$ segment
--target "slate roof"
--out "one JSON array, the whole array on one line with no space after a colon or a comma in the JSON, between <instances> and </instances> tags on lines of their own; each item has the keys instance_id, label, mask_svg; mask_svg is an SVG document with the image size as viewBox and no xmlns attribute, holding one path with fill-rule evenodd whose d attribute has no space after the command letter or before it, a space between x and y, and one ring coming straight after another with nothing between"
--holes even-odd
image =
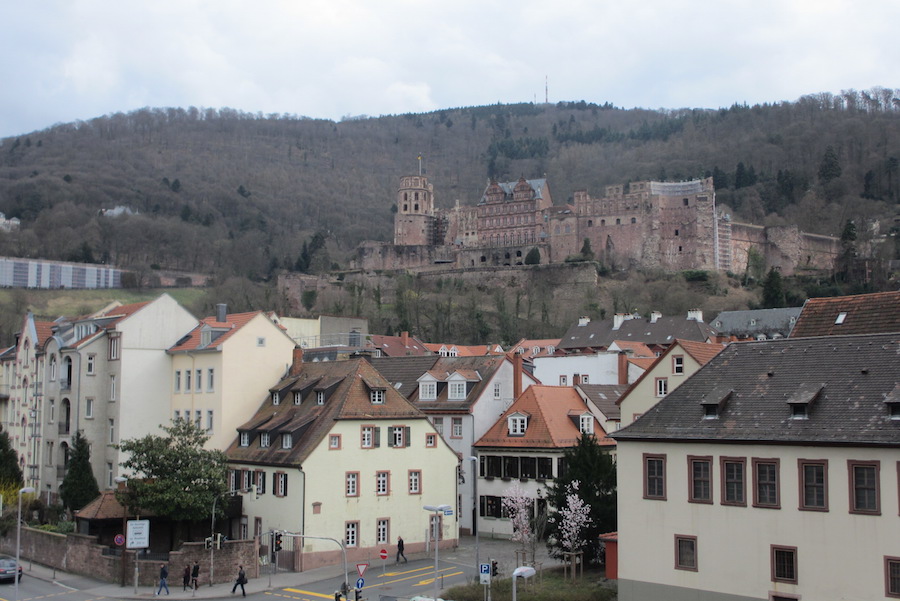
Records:
<instances>
[{"instance_id":1,"label":"slate roof","mask_svg":"<svg viewBox=\"0 0 900 601\"><path fill-rule=\"evenodd\" d=\"M788 444L816 444L900 446L900 420L890 418L889 404L900 402L900 334L884 334L787 339L732 343L696 373L632 424L612 435L616 440L687 440L717 442L766 442ZM808 403L808 418L792 418L790 403ZM719 418L704 420L704 405L720 404Z\"/></svg>"},{"instance_id":2,"label":"slate roof","mask_svg":"<svg viewBox=\"0 0 900 601\"><path fill-rule=\"evenodd\" d=\"M754 339L759 335L764 335L768 338L772 338L774 334L781 337L788 337L801 311L800 307L785 308L764 309L740 311L724 311L711 320L710 325L723 334L744 340Z\"/></svg>"},{"instance_id":3,"label":"slate roof","mask_svg":"<svg viewBox=\"0 0 900 601\"><path fill-rule=\"evenodd\" d=\"M493 355L466 357L443 357L433 355L420 357L371 358L372 365L387 379L394 388L424 411L438 411L442 412L457 411L468 412L473 404L481 395L495 372L507 359L506 355ZM447 400L447 386L439 387L437 400L418 401L419 378L426 373L449 375L456 371L468 376L477 374L479 381L470 383L467 387L467 396L465 400Z\"/></svg>"},{"instance_id":4,"label":"slate roof","mask_svg":"<svg viewBox=\"0 0 900 601\"><path fill-rule=\"evenodd\" d=\"M589 410L585 402L573 387L532 385L523 392L488 431L473 446L480 448L509 448L513 449L530 448L565 449L576 445L581 435L578 418ZM528 421L524 436L509 436L507 417L517 413L528 415ZM594 417L594 431L599 445L615 445L614 441L606 437L605 433L598 421Z\"/></svg>"},{"instance_id":5,"label":"slate roof","mask_svg":"<svg viewBox=\"0 0 900 601\"><path fill-rule=\"evenodd\" d=\"M790 337L820 336L900 332L900 291L827 298L807 299ZM846 314L840 324L838 318L842 313Z\"/></svg>"},{"instance_id":6,"label":"slate roof","mask_svg":"<svg viewBox=\"0 0 900 601\"><path fill-rule=\"evenodd\" d=\"M269 394L252 418L237 428L239 433L245 431L251 434L250 446L240 447L240 433L226 451L229 461L252 464L292 466L302 465L312 451L331 430L336 420L401 420L426 419L425 415L398 393L382 375L364 358L336 362L302 363L298 373L282 379L269 390L280 390L280 404L274 405ZM370 403L370 388L384 389L384 402L379 404ZM279 436L284 433L292 433L293 448L283 450ZM270 446L260 448L258 435L262 432L270 433ZM324 405L317 405L315 391L325 391ZM293 391L301 391L301 405L294 405Z\"/></svg>"},{"instance_id":7,"label":"slate roof","mask_svg":"<svg viewBox=\"0 0 900 601\"><path fill-rule=\"evenodd\" d=\"M656 318L655 324L649 319L642 318L625 320L617 330L613 330L613 319L591 321L582 326L577 323L570 327L561 340L560 348L567 350L592 349L606 350L613 341L638 342L648 345L670 345L676 338L702 342L716 335L716 330L704 322L683 317L685 316Z\"/></svg>"},{"instance_id":8,"label":"slate roof","mask_svg":"<svg viewBox=\"0 0 900 601\"><path fill-rule=\"evenodd\" d=\"M628 385L601 385L579 384L575 387L580 389L597 407L608 419L620 419L620 408L616 401L628 389Z\"/></svg>"}]
</instances>

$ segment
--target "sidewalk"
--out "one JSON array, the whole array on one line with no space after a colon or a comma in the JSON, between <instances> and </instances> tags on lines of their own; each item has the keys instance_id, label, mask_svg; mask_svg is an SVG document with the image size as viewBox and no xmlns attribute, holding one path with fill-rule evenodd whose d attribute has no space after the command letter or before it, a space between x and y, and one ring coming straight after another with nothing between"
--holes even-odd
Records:
<instances>
[{"instance_id":1,"label":"sidewalk","mask_svg":"<svg viewBox=\"0 0 900 601\"><path fill-rule=\"evenodd\" d=\"M133 584L123 587L82 576L65 573L23 560L22 564L26 578L34 578L56 583L63 587L78 590L95 597L104 597L116 599L148 599L155 596L156 587L143 586L135 593ZM343 566L335 565L302 572L281 571L273 575L264 574L245 585L248 595L289 587L295 588L326 579L343 576ZM501 574L509 575L515 567L517 544L506 540L486 538L478 540L478 563L488 563L491 558L497 560ZM210 599L233 598L231 591L233 582L202 586L196 591L182 591L180 575L176 581L169 579L170 599ZM474 579L477 569L475 559L476 537L465 536L460 538L459 545L455 550L440 550L439 558L441 562L454 563L462 567L470 568ZM545 545L541 544L536 549L537 561L542 563L544 568L557 565L557 561L549 558ZM351 587L356 578L355 565L348 565ZM422 554L410 554L410 560L422 560L434 556Z\"/></svg>"}]
</instances>

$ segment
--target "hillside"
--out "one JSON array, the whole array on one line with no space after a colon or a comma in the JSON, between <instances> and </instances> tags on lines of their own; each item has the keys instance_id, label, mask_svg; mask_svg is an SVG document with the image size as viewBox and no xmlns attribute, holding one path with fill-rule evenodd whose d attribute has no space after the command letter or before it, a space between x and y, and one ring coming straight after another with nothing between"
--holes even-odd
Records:
<instances>
[{"instance_id":1,"label":"hillside","mask_svg":"<svg viewBox=\"0 0 900 601\"><path fill-rule=\"evenodd\" d=\"M0 211L23 220L20 232L0 235L0 254L115 263L119 267L180 269L267 280L279 269L324 270L344 264L348 253L363 239L391 239L394 196L399 176L418 170L417 155L434 185L438 206L476 202L490 176L501 180L547 175L559 202L582 188L598 195L605 185L643 179L676 180L711 174L716 178L718 202L731 208L735 218L760 223L794 223L809 232L838 234L848 218L890 226L900 197L897 159L900 155L900 104L893 89L811 95L794 102L717 110L629 110L581 101L548 105L497 105L333 122L286 115L247 114L227 109L148 109L66 124L3 141L0 151Z\"/></svg>"}]
</instances>

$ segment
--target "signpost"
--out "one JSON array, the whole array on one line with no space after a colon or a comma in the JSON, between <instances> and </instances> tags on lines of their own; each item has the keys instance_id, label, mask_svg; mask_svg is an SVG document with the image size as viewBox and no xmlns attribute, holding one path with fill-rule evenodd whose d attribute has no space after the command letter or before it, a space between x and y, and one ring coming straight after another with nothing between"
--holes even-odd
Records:
<instances>
[{"instance_id":1,"label":"signpost","mask_svg":"<svg viewBox=\"0 0 900 601\"><path fill-rule=\"evenodd\" d=\"M388 552L386 549L382 548L379 553L379 557L383 560L386 560L388 556Z\"/></svg>"},{"instance_id":2,"label":"signpost","mask_svg":"<svg viewBox=\"0 0 900 601\"><path fill-rule=\"evenodd\" d=\"M363 578L366 570L369 565L368 563L358 563L357 565L356 563L357 570L360 578Z\"/></svg>"},{"instance_id":3,"label":"signpost","mask_svg":"<svg viewBox=\"0 0 900 601\"><path fill-rule=\"evenodd\" d=\"M128 520L126 532L126 549L145 549L149 547L150 524L149 520ZM137 595L139 575L138 570L137 551L134 557L134 591ZM123 562L124 560L124 551L123 553Z\"/></svg>"},{"instance_id":4,"label":"signpost","mask_svg":"<svg viewBox=\"0 0 900 601\"><path fill-rule=\"evenodd\" d=\"M490 564L486 563L481 563L479 566L479 580L480 584L486 585L490 584L491 577L490 568Z\"/></svg>"}]
</instances>

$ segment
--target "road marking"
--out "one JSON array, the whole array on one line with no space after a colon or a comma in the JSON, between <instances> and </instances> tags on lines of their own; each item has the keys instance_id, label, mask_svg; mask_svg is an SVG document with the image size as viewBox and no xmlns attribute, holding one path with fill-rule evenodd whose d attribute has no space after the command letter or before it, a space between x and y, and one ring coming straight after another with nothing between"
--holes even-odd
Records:
<instances>
[{"instance_id":1,"label":"road marking","mask_svg":"<svg viewBox=\"0 0 900 601\"><path fill-rule=\"evenodd\" d=\"M291 588L286 588L282 590L292 592L299 593L307 595L311 595L315 597L329 599L333 600L335 595L327 595L319 593L297 589Z\"/></svg>"},{"instance_id":2,"label":"road marking","mask_svg":"<svg viewBox=\"0 0 900 601\"><path fill-rule=\"evenodd\" d=\"M387 581L379 582L371 586L381 586L395 583L422 577L424 574L413 574L403 578L399 578ZM432 568L423 570L415 570L415 572L419 572L426 571L433 574L433 566ZM442 572L455 568L445 568L438 571ZM464 572L457 572L452 575L460 574ZM433 578L428 581L433 582ZM450 575L452 574L444 574L446 575Z\"/></svg>"},{"instance_id":3,"label":"road marking","mask_svg":"<svg viewBox=\"0 0 900 601\"><path fill-rule=\"evenodd\" d=\"M405 574L409 574L419 572L429 571L433 571L433 566L434 565L430 566L414 569L403 571L398 571L388 572L383 575L385 576L393 576Z\"/></svg>"},{"instance_id":4,"label":"road marking","mask_svg":"<svg viewBox=\"0 0 900 601\"><path fill-rule=\"evenodd\" d=\"M307 597L302 597L293 595L289 595L267 591L265 591L264 594L281 597L290 599L294 599L304 601L313 601Z\"/></svg>"},{"instance_id":5,"label":"road marking","mask_svg":"<svg viewBox=\"0 0 900 601\"><path fill-rule=\"evenodd\" d=\"M434 584L435 578L429 578L431 579L421 580L417 583L413 586L422 586ZM442 576L447 577L459 575L465 572L460 571L446 574L442 574Z\"/></svg>"}]
</instances>

